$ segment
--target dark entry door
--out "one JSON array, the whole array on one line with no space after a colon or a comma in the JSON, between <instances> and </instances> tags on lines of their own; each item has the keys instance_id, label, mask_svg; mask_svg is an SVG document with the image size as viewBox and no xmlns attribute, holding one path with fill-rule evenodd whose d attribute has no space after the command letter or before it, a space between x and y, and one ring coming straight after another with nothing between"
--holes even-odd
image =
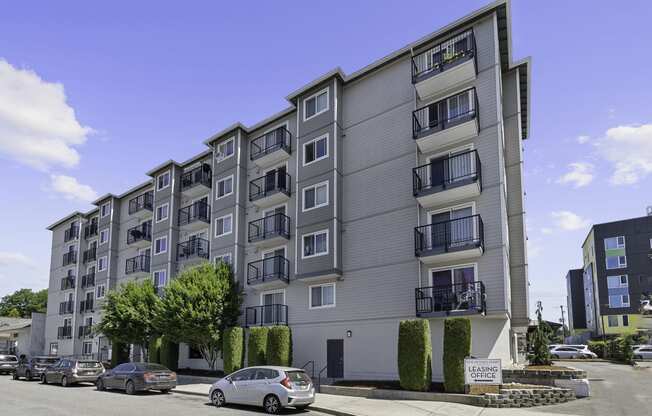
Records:
<instances>
[{"instance_id":1,"label":"dark entry door","mask_svg":"<svg viewBox=\"0 0 652 416\"><path fill-rule=\"evenodd\" d=\"M327 378L343 378L343 339L332 339L327 341Z\"/></svg>"}]
</instances>

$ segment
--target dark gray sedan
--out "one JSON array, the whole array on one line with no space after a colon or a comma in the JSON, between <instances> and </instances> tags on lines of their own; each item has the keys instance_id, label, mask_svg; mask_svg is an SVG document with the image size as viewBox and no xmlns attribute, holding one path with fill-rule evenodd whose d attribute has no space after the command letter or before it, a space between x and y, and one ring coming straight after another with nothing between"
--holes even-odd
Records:
<instances>
[{"instance_id":1,"label":"dark gray sedan","mask_svg":"<svg viewBox=\"0 0 652 416\"><path fill-rule=\"evenodd\" d=\"M124 390L128 394L134 394L138 391L154 390L158 390L165 394L177 386L177 378L176 373L159 364L151 363L123 363L106 372L99 377L96 383L97 389L101 391L107 389L117 389Z\"/></svg>"},{"instance_id":2,"label":"dark gray sedan","mask_svg":"<svg viewBox=\"0 0 652 416\"><path fill-rule=\"evenodd\" d=\"M72 384L82 382L86 382L95 383L98 378L105 370L100 361L88 360L80 360L63 358L53 365L46 368L41 377L41 382L45 384L52 383L60 383L63 387L67 387Z\"/></svg>"},{"instance_id":3,"label":"dark gray sedan","mask_svg":"<svg viewBox=\"0 0 652 416\"><path fill-rule=\"evenodd\" d=\"M7 374L12 373L15 369L18 363L18 358L14 355L0 354L0 374Z\"/></svg>"},{"instance_id":4,"label":"dark gray sedan","mask_svg":"<svg viewBox=\"0 0 652 416\"><path fill-rule=\"evenodd\" d=\"M29 381L33 379L40 379L42 374L48 366L54 365L59 361L59 357L43 356L39 356L28 359L21 359L18 364L13 374L13 378L16 380L22 377Z\"/></svg>"}]
</instances>

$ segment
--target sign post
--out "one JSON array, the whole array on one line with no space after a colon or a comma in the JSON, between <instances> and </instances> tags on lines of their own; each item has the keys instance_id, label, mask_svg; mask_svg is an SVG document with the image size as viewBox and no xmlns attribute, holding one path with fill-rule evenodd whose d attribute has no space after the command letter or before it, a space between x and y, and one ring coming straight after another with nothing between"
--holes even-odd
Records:
<instances>
[{"instance_id":1,"label":"sign post","mask_svg":"<svg viewBox=\"0 0 652 416\"><path fill-rule=\"evenodd\" d=\"M502 367L500 359L482 359L466 358L464 361L464 370L465 384L468 386L467 391L471 394L476 394L493 392L497 393L502 382Z\"/></svg>"}]
</instances>

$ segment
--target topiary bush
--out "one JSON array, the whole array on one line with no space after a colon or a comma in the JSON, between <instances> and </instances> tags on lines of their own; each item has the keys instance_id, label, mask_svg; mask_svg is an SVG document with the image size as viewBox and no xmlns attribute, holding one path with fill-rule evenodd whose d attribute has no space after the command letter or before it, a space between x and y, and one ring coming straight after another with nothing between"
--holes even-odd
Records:
<instances>
[{"instance_id":1,"label":"topiary bush","mask_svg":"<svg viewBox=\"0 0 652 416\"><path fill-rule=\"evenodd\" d=\"M148 356L147 361L153 363L161 363L160 351L161 347L161 337L153 339L150 343L148 347Z\"/></svg>"},{"instance_id":2,"label":"topiary bush","mask_svg":"<svg viewBox=\"0 0 652 416\"><path fill-rule=\"evenodd\" d=\"M174 371L178 370L179 352L179 345L171 341L166 336L161 337L160 360L160 364Z\"/></svg>"},{"instance_id":3,"label":"topiary bush","mask_svg":"<svg viewBox=\"0 0 652 416\"><path fill-rule=\"evenodd\" d=\"M606 347L607 345L605 341L590 341L589 340L588 345L589 350L596 354L598 357L602 358L606 358Z\"/></svg>"},{"instance_id":4,"label":"topiary bush","mask_svg":"<svg viewBox=\"0 0 652 416\"><path fill-rule=\"evenodd\" d=\"M249 329L249 335L247 345L247 365L252 366L267 365L266 354L267 347L268 327L254 327Z\"/></svg>"},{"instance_id":5,"label":"topiary bush","mask_svg":"<svg viewBox=\"0 0 652 416\"><path fill-rule=\"evenodd\" d=\"M112 345L111 364L112 368L122 363L129 362L129 346L121 342L113 341Z\"/></svg>"},{"instance_id":6,"label":"topiary bush","mask_svg":"<svg viewBox=\"0 0 652 416\"><path fill-rule=\"evenodd\" d=\"M273 326L268 329L266 356L267 365L290 366L292 361L291 352L292 347L291 346L292 342L290 329L286 326Z\"/></svg>"},{"instance_id":7,"label":"topiary bush","mask_svg":"<svg viewBox=\"0 0 652 416\"><path fill-rule=\"evenodd\" d=\"M428 320L422 319L415 320L404 320L399 323L398 348L398 368L400 384L401 388L406 390L421 391L429 391L432 378L432 350L430 329Z\"/></svg>"},{"instance_id":8,"label":"topiary bush","mask_svg":"<svg viewBox=\"0 0 652 416\"><path fill-rule=\"evenodd\" d=\"M449 318L444 321L444 338L443 355L444 387L446 392L455 393L464 393L464 359L470 356L471 352L471 321L467 318Z\"/></svg>"},{"instance_id":9,"label":"topiary bush","mask_svg":"<svg viewBox=\"0 0 652 416\"><path fill-rule=\"evenodd\" d=\"M224 369L224 374L229 374L242 368L244 363L244 330L240 327L232 327L225 330L223 334L223 347Z\"/></svg>"}]
</instances>

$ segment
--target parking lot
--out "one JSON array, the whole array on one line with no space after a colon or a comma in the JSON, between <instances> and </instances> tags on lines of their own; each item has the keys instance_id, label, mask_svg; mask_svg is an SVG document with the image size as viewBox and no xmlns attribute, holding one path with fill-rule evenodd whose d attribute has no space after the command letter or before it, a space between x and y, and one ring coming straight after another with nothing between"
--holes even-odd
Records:
<instances>
[{"instance_id":1,"label":"parking lot","mask_svg":"<svg viewBox=\"0 0 652 416\"><path fill-rule=\"evenodd\" d=\"M90 415L98 416L131 415L144 416L142 415L175 416L190 414L194 416L209 415L264 415L263 409L241 406L231 406L219 409L209 404L207 398L170 393L165 395L154 392L129 396L120 392L99 392L91 384L77 385L66 388L56 385L43 385L36 381L13 381L10 376L0 375L0 414L16 416L49 416ZM314 411L297 411L288 408L281 414L294 415L324 415Z\"/></svg>"}]
</instances>

